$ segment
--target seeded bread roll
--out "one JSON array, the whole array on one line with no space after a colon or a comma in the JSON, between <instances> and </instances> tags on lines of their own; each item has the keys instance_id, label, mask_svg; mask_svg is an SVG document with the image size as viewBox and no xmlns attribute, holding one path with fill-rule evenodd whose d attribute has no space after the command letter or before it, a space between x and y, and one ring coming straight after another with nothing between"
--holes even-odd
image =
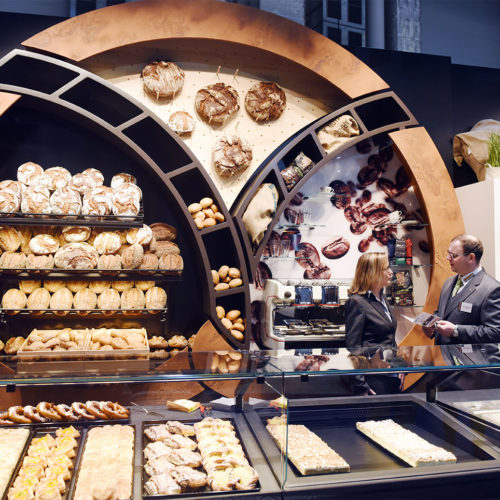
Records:
<instances>
[{"instance_id":1,"label":"seeded bread roll","mask_svg":"<svg viewBox=\"0 0 500 500\"><path fill-rule=\"evenodd\" d=\"M185 75L182 69L176 64L172 62L160 61L154 61L144 67L142 71L143 85L146 92L157 99L162 98L168 98L173 97L179 93L183 87Z\"/></svg>"},{"instance_id":2,"label":"seeded bread roll","mask_svg":"<svg viewBox=\"0 0 500 500\"><path fill-rule=\"evenodd\" d=\"M98 297L97 304L98 308L103 310L107 309L116 310L120 308L120 295L118 291L112 288L106 288L100 293Z\"/></svg>"},{"instance_id":3,"label":"seeded bread roll","mask_svg":"<svg viewBox=\"0 0 500 500\"><path fill-rule=\"evenodd\" d=\"M26 256L24 253L7 251L3 253L0 257L0 268L5 269L24 269L26 266Z\"/></svg>"},{"instance_id":4,"label":"seeded bread roll","mask_svg":"<svg viewBox=\"0 0 500 500\"><path fill-rule=\"evenodd\" d=\"M47 188L52 191L66 187L67 187L71 180L72 176L70 172L65 168L60 166L57 166L46 169L43 173L40 180L40 185Z\"/></svg>"},{"instance_id":5,"label":"seeded bread roll","mask_svg":"<svg viewBox=\"0 0 500 500\"><path fill-rule=\"evenodd\" d=\"M54 191L50 198L51 212L56 215L78 215L81 211L82 203L80 193L76 190L69 187L63 187Z\"/></svg>"},{"instance_id":6,"label":"seeded bread roll","mask_svg":"<svg viewBox=\"0 0 500 500\"><path fill-rule=\"evenodd\" d=\"M236 113L239 109L239 102L238 92L233 87L220 82L215 84L209 85L199 90L196 95L195 100L195 106L197 111L201 118L209 123L224 123L230 117Z\"/></svg>"},{"instance_id":7,"label":"seeded bread roll","mask_svg":"<svg viewBox=\"0 0 500 500\"><path fill-rule=\"evenodd\" d=\"M4 251L9 251L14 252L19 249L22 242L22 237L20 233L14 227L8 226L0 227L0 248Z\"/></svg>"},{"instance_id":8,"label":"seeded bread roll","mask_svg":"<svg viewBox=\"0 0 500 500\"><path fill-rule=\"evenodd\" d=\"M68 243L59 249L54 256L56 267L66 269L92 269L96 268L98 260L98 253L93 247L86 243Z\"/></svg>"},{"instance_id":9,"label":"seeded bread roll","mask_svg":"<svg viewBox=\"0 0 500 500\"><path fill-rule=\"evenodd\" d=\"M31 239L29 246L33 254L38 255L46 255L55 253L59 248L59 243L57 239L47 234L39 234Z\"/></svg>"},{"instance_id":10,"label":"seeded bread roll","mask_svg":"<svg viewBox=\"0 0 500 500\"><path fill-rule=\"evenodd\" d=\"M84 226L67 226L62 229L62 233L64 240L68 243L80 243L84 242L88 240L91 234L91 228Z\"/></svg>"},{"instance_id":11,"label":"seeded bread roll","mask_svg":"<svg viewBox=\"0 0 500 500\"><path fill-rule=\"evenodd\" d=\"M135 288L131 288L131 289L123 291L121 295L121 309L144 309L145 303L145 298L144 294L141 289Z\"/></svg>"},{"instance_id":12,"label":"seeded bread roll","mask_svg":"<svg viewBox=\"0 0 500 500\"><path fill-rule=\"evenodd\" d=\"M5 309L13 309L17 310L24 309L26 305L27 301L27 297L22 291L18 289L13 288L6 291L2 298L2 307Z\"/></svg>"},{"instance_id":13,"label":"seeded bread roll","mask_svg":"<svg viewBox=\"0 0 500 500\"><path fill-rule=\"evenodd\" d=\"M43 168L39 165L30 161L19 166L17 172L17 180L28 186L39 184L43 174Z\"/></svg>"},{"instance_id":14,"label":"seeded bread roll","mask_svg":"<svg viewBox=\"0 0 500 500\"><path fill-rule=\"evenodd\" d=\"M5 190L0 190L0 212L11 213L19 212L20 210L21 196L13 192Z\"/></svg>"},{"instance_id":15,"label":"seeded bread roll","mask_svg":"<svg viewBox=\"0 0 500 500\"><path fill-rule=\"evenodd\" d=\"M133 244L123 252L121 256L122 266L125 269L139 269L143 259L144 251L142 246L138 244Z\"/></svg>"}]
</instances>

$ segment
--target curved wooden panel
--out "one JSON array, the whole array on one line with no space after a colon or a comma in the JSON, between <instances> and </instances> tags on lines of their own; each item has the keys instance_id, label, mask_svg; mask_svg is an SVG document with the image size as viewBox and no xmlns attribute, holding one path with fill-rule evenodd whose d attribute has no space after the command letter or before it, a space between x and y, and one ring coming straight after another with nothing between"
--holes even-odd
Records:
<instances>
[{"instance_id":1,"label":"curved wooden panel","mask_svg":"<svg viewBox=\"0 0 500 500\"><path fill-rule=\"evenodd\" d=\"M342 47L316 32L281 17L260 10L213 0L149 0L123 4L94 11L69 19L43 31L23 42L26 47L52 53L77 61L82 61L96 55L116 48L155 40L174 39L198 39L201 46L204 40L217 40L261 50L265 58L265 53L278 55L305 67L324 78L351 98L357 97L388 88L387 84L371 69Z\"/></svg>"},{"instance_id":2,"label":"curved wooden panel","mask_svg":"<svg viewBox=\"0 0 500 500\"><path fill-rule=\"evenodd\" d=\"M442 285L447 277L451 275L449 264L447 260L447 250L450 240L458 234L463 233L465 229L460 208L451 179L444 163L437 149L427 131L422 126L393 132L388 134L394 142L394 146L412 181L420 206L424 211L429 224L428 233L428 239L431 247L432 261L432 270L428 293L424 310L430 312L436 311ZM424 335L420 328L414 327L402 342L402 345L427 345L434 342Z\"/></svg>"},{"instance_id":3,"label":"curved wooden panel","mask_svg":"<svg viewBox=\"0 0 500 500\"><path fill-rule=\"evenodd\" d=\"M0 116L8 109L19 99L20 99L21 95L17 94L13 94L4 92L0 92Z\"/></svg>"}]
</instances>

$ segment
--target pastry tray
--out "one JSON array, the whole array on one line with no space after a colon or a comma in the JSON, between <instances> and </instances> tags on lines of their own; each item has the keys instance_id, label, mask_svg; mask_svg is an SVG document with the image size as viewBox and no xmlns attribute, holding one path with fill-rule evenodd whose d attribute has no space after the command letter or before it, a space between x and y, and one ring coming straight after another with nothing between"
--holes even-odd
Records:
<instances>
[{"instance_id":1,"label":"pastry tray","mask_svg":"<svg viewBox=\"0 0 500 500\"><path fill-rule=\"evenodd\" d=\"M118 424L131 426L134 432L133 447L132 459L131 488L132 494L130 499L122 499L125 500L129 500L133 499L135 471L135 455L136 427L125 420L107 420L100 423L96 421L92 421L92 425L87 428L81 437L82 443L81 441L77 464L73 473L71 488L69 492L68 499L72 499L76 490L76 487L81 463L87 442L89 432L92 427L105 426L110 424L114 425Z\"/></svg>"},{"instance_id":2,"label":"pastry tray","mask_svg":"<svg viewBox=\"0 0 500 500\"><path fill-rule=\"evenodd\" d=\"M483 471L488 468L500 470L500 454L477 435L439 409L411 396L373 396L360 398L359 402L344 398L322 398L320 405L309 400L289 400L288 424L303 424L322 439L350 464L350 472L311 475L303 476L289 460L287 466L287 477L285 489L319 487L333 487L350 486L357 482L392 483L399 481L434 478L451 473L457 474ZM457 456L457 463L413 468L364 436L355 427L357 421L390 419L435 445L445 448ZM276 410L266 408L247 413L246 417L277 479L282 476L281 452L266 429L267 419L277 415Z\"/></svg>"},{"instance_id":3,"label":"pastry tray","mask_svg":"<svg viewBox=\"0 0 500 500\"><path fill-rule=\"evenodd\" d=\"M3 500L7 498L7 493L14 483L21 468L23 460L27 455L28 449L33 439L50 433L54 437L56 437L56 429L62 427L69 427L68 422L58 425L51 421L50 425L36 424L38 427L33 428L14 471L9 481ZM66 483L66 488L65 492L61 494L61 499L64 500L71 498L74 486L75 472L80 459L84 430L78 426L73 425L80 433L80 437L76 438L77 444L75 451L75 457L72 458L73 467L70 471L71 477Z\"/></svg>"},{"instance_id":4,"label":"pastry tray","mask_svg":"<svg viewBox=\"0 0 500 500\"><path fill-rule=\"evenodd\" d=\"M182 493L170 495L150 495L145 491L144 484L149 478L144 469L145 464L143 450L150 441L144 433L146 428L156 425L164 424L167 419L152 421L142 421L142 440L141 459L142 481L142 496L147 499L170 498L180 498L189 497L202 498L209 495L226 496L232 496L245 493L254 493L261 490L260 481L257 481L255 488L246 490L214 491L207 485L199 490L190 490ZM235 430L236 436L239 440L244 452L246 458L253 468L251 458L246 448L236 423L234 419L225 417L221 419L230 421ZM185 424L192 425L202 420L200 419L194 420L180 419L175 420ZM206 472L202 465L195 470ZM196 443L196 436L191 437Z\"/></svg>"}]
</instances>

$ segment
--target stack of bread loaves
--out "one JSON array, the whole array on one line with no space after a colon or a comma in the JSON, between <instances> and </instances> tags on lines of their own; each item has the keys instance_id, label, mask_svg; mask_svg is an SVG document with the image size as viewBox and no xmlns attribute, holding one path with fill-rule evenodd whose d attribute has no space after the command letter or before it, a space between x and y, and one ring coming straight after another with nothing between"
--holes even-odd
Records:
<instances>
[{"instance_id":1,"label":"stack of bread loaves","mask_svg":"<svg viewBox=\"0 0 500 500\"><path fill-rule=\"evenodd\" d=\"M0 183L0 212L36 214L64 216L74 216L82 214L88 216L106 216L112 214L116 216L135 216L139 215L142 191L136 184L136 179L132 174L122 173L113 176L110 187L104 186L104 176L100 171L94 168L89 168L80 173L73 175L65 168L58 166L49 168L45 170L39 165L33 162L28 162L19 166L17 172L17 181L11 180L5 180Z\"/></svg>"}]
</instances>

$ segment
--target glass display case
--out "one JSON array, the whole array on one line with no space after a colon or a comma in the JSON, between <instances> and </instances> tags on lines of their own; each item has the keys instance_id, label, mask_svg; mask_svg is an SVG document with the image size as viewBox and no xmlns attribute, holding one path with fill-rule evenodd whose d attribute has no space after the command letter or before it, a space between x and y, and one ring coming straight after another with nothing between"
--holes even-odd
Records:
<instances>
[{"instance_id":1,"label":"glass display case","mask_svg":"<svg viewBox=\"0 0 500 500\"><path fill-rule=\"evenodd\" d=\"M343 348L304 350L239 352L230 350L209 352L182 351L167 361L144 358L144 366L122 370L117 364L114 370L91 363L78 373L71 373L71 359L51 369L47 361L34 360L31 371L23 371L23 360L2 357L0 367L2 430L28 429L27 444L18 451L5 489L13 486L32 440L72 426L78 430L70 478L66 483L66 497L77 497L78 480L85 477L85 452L96 427L109 430L117 424L131 429L133 447L131 482L133 498L170 495L197 498L216 496L247 496L267 498L298 497L314 493L315 498L360 494L369 490L376 498L390 490L399 498L410 489L431 495L444 483L453 488L473 480L494 481L500 470L499 392L495 389L496 371L500 369L497 346L410 346L350 352ZM160 495L150 477L157 476L159 461L152 444L160 428L164 433L158 438L167 448L189 446L192 468L208 485L190 487L178 478ZM353 388L360 379L383 378L401 383L402 391L355 396ZM475 375L474 391L459 384ZM404 391L405 381L412 379L412 391ZM362 426L381 426L380 434ZM174 438L179 431L184 439Z\"/></svg>"}]
</instances>

